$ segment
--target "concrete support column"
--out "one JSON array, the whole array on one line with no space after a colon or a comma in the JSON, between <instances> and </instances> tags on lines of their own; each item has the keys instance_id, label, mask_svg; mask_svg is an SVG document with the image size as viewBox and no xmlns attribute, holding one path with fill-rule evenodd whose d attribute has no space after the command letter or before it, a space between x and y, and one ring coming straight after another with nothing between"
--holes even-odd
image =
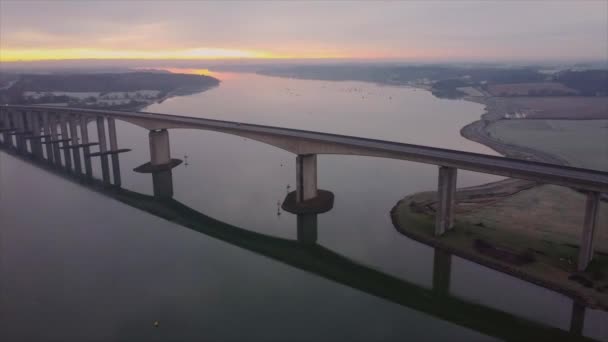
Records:
<instances>
[{"instance_id":1,"label":"concrete support column","mask_svg":"<svg viewBox=\"0 0 608 342\"><path fill-rule=\"evenodd\" d=\"M115 121L112 117L107 119L108 125L109 138L110 146L110 151L118 151ZM114 185L119 186L121 185L121 179L119 159L119 154L114 152L111 156L112 163L113 177Z\"/></svg>"},{"instance_id":2,"label":"concrete support column","mask_svg":"<svg viewBox=\"0 0 608 342\"><path fill-rule=\"evenodd\" d=\"M168 131L165 129L159 129L157 130L151 130L149 134L150 162L147 162L135 168L134 171L140 173L148 173L152 174L154 196L160 199L164 199L173 197L172 169L180 164L182 160L176 159L172 159L170 153L170 145Z\"/></svg>"},{"instance_id":3,"label":"concrete support column","mask_svg":"<svg viewBox=\"0 0 608 342\"><path fill-rule=\"evenodd\" d=\"M171 163L170 146L169 135L166 129L160 130L153 130L149 132L150 158L150 164L153 166L167 165ZM153 183L153 190L155 197L162 198L171 198L173 194L172 171L170 169L166 170L158 171L152 173Z\"/></svg>"},{"instance_id":4,"label":"concrete support column","mask_svg":"<svg viewBox=\"0 0 608 342\"><path fill-rule=\"evenodd\" d=\"M74 146L79 145L79 140L77 126L77 119L71 115L68 119L69 123L69 128L71 147L69 150L71 150L73 158L75 172L80 175L82 174L82 170L80 154L80 149Z\"/></svg>"},{"instance_id":5,"label":"concrete support column","mask_svg":"<svg viewBox=\"0 0 608 342\"><path fill-rule=\"evenodd\" d=\"M45 111L42 115L42 119L43 133L45 136L45 151L46 149L47 160L49 163L53 163L54 161L53 146L48 142L52 140L51 129L50 125L51 125L49 118L49 113Z\"/></svg>"},{"instance_id":6,"label":"concrete support column","mask_svg":"<svg viewBox=\"0 0 608 342\"><path fill-rule=\"evenodd\" d=\"M40 135L41 135L40 114L37 112L30 112L31 124L32 131L30 141L31 148L33 153L35 157L42 160L43 156L42 145Z\"/></svg>"},{"instance_id":7,"label":"concrete support column","mask_svg":"<svg viewBox=\"0 0 608 342\"><path fill-rule=\"evenodd\" d=\"M107 152L106 137L105 130L104 117L99 116L96 120L97 124L98 137L99 141L99 152L103 153ZM110 184L109 167L108 158L107 154L103 154L99 157L101 158L102 174L102 179L105 184Z\"/></svg>"},{"instance_id":8,"label":"concrete support column","mask_svg":"<svg viewBox=\"0 0 608 342\"><path fill-rule=\"evenodd\" d=\"M433 278L433 291L443 296L448 296L450 288L451 268L451 254L437 248L435 248L434 253Z\"/></svg>"},{"instance_id":9,"label":"concrete support column","mask_svg":"<svg viewBox=\"0 0 608 342\"><path fill-rule=\"evenodd\" d=\"M297 240L304 244L309 244L314 245L317 241L317 232L318 220L317 222L318 214L297 214Z\"/></svg>"},{"instance_id":10,"label":"concrete support column","mask_svg":"<svg viewBox=\"0 0 608 342\"><path fill-rule=\"evenodd\" d=\"M435 236L443 235L445 232L453 227L454 219L455 196L457 179L457 169L451 167L439 166L438 186L438 190L437 194L438 198L435 228Z\"/></svg>"},{"instance_id":11,"label":"concrete support column","mask_svg":"<svg viewBox=\"0 0 608 342\"><path fill-rule=\"evenodd\" d=\"M16 136L17 148L19 152L19 153L23 154L27 153L27 147L26 142L24 138L25 133L27 129L26 122L26 117L25 119L26 114L24 111L20 111L17 113L18 127L18 131Z\"/></svg>"},{"instance_id":12,"label":"concrete support column","mask_svg":"<svg viewBox=\"0 0 608 342\"><path fill-rule=\"evenodd\" d=\"M154 166L167 164L171 162L170 149L169 137L168 132L165 128L160 130L151 130L149 133L150 159L151 158L150 164Z\"/></svg>"},{"instance_id":13,"label":"concrete support column","mask_svg":"<svg viewBox=\"0 0 608 342\"><path fill-rule=\"evenodd\" d=\"M296 187L295 191L289 192L283 201L282 208L286 211L295 214L318 214L326 212L333 208L334 196L330 191L318 189L317 184L317 154L307 154L305 155L298 155L296 159Z\"/></svg>"},{"instance_id":14,"label":"concrete support column","mask_svg":"<svg viewBox=\"0 0 608 342\"><path fill-rule=\"evenodd\" d=\"M88 125L88 121L86 116L81 116L80 120L80 124L81 138L83 146L84 163L85 169L85 174L88 179L93 179L91 160L90 155L89 157L90 151L90 146L86 145L89 144Z\"/></svg>"},{"instance_id":15,"label":"concrete support column","mask_svg":"<svg viewBox=\"0 0 608 342\"><path fill-rule=\"evenodd\" d=\"M49 115L49 126L51 134L51 141L53 141L52 145L54 162L57 167L62 167L62 159L61 155L58 141L60 137L58 130L59 123L59 119L57 115Z\"/></svg>"},{"instance_id":16,"label":"concrete support column","mask_svg":"<svg viewBox=\"0 0 608 342\"><path fill-rule=\"evenodd\" d=\"M72 169L72 162L71 155L69 147L71 141L65 140L61 142L61 146L63 149L65 168L71 171ZM59 118L61 134L62 139L69 139L69 134L67 120L65 117L60 115Z\"/></svg>"},{"instance_id":17,"label":"concrete support column","mask_svg":"<svg viewBox=\"0 0 608 342\"><path fill-rule=\"evenodd\" d=\"M595 230L597 223L599 214L600 196L599 192L588 192L586 200L585 212L583 229L579 251L578 264L577 270L581 271L585 270L593 258L594 251L593 244Z\"/></svg>"},{"instance_id":18,"label":"concrete support column","mask_svg":"<svg viewBox=\"0 0 608 342\"><path fill-rule=\"evenodd\" d=\"M298 155L296 159L296 202L300 203L317 197L317 155L313 154L308 155Z\"/></svg>"},{"instance_id":19,"label":"concrete support column","mask_svg":"<svg viewBox=\"0 0 608 342\"><path fill-rule=\"evenodd\" d=\"M31 127L31 112L29 111L24 111L23 114L23 119L24 125L23 132L21 136L21 140L22 139L25 146L25 152L28 153L33 153L32 147L30 141L25 136L33 134L33 131Z\"/></svg>"}]
</instances>

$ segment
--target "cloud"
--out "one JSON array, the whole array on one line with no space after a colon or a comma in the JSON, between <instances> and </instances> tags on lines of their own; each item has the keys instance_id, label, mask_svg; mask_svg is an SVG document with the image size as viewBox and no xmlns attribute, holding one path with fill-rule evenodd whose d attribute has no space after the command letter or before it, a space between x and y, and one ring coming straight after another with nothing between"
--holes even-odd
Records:
<instances>
[{"instance_id":1,"label":"cloud","mask_svg":"<svg viewBox=\"0 0 608 342\"><path fill-rule=\"evenodd\" d=\"M553 2L549 1L448 1L358 2L335 1L319 2L299 1L281 2L125 1L116 2L94 1L15 1L1 0L0 5L0 47L5 50L26 49L85 49L157 51L178 51L202 48L261 51L277 55L339 55L355 57L397 57L451 56L497 58L508 52L512 58L547 57L580 58L608 58L608 1Z\"/></svg>"}]
</instances>

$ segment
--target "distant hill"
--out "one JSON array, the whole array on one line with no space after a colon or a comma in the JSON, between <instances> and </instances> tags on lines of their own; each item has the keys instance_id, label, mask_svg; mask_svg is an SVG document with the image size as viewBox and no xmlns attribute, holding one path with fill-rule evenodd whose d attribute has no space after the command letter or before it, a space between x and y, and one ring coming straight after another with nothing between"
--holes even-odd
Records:
<instances>
[{"instance_id":1,"label":"distant hill","mask_svg":"<svg viewBox=\"0 0 608 342\"><path fill-rule=\"evenodd\" d=\"M19 104L52 104L57 103L77 107L133 110L163 99L168 96L183 95L203 91L212 87L219 85L219 80L210 76L151 72L126 72L128 73L66 74L21 74L10 84L7 80L5 88L0 88L0 103Z\"/></svg>"},{"instance_id":2,"label":"distant hill","mask_svg":"<svg viewBox=\"0 0 608 342\"><path fill-rule=\"evenodd\" d=\"M558 73L555 77L556 81L578 91L581 95L590 96L608 96L608 70L595 70L573 71L568 70Z\"/></svg>"}]
</instances>

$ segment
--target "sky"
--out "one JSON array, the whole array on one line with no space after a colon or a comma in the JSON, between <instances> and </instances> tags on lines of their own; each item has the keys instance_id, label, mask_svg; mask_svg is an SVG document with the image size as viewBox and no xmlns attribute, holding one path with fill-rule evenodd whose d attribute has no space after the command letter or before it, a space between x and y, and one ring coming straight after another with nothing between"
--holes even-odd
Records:
<instances>
[{"instance_id":1,"label":"sky","mask_svg":"<svg viewBox=\"0 0 608 342\"><path fill-rule=\"evenodd\" d=\"M456 0L434 1L225 1L221 2L201 1L22 1L0 0L0 62L38 60L84 59L168 59L329 58L429 61L446 60L494 61L545 60L608 60L608 0L538 1L460 1Z\"/></svg>"}]
</instances>

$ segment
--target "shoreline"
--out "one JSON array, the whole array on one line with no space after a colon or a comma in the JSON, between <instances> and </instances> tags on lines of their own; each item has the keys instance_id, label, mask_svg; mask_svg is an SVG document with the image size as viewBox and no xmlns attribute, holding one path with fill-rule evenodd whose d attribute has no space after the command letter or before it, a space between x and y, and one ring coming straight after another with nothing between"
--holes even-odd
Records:
<instances>
[{"instance_id":1,"label":"shoreline","mask_svg":"<svg viewBox=\"0 0 608 342\"><path fill-rule=\"evenodd\" d=\"M166 100L175 97L191 95L204 92L212 89L219 86L219 82L217 85L213 85L204 87L196 90L192 89L184 88L179 88L172 91L168 93L160 99L156 99L149 103L139 105L130 109L124 109L130 111L140 112L144 109L154 104L160 104Z\"/></svg>"},{"instance_id":2,"label":"shoreline","mask_svg":"<svg viewBox=\"0 0 608 342\"><path fill-rule=\"evenodd\" d=\"M485 111L478 120L468 124L461 128L460 134L467 139L479 143L492 149L505 157L521 159L563 165L571 165L568 161L561 157L531 148L523 146L507 144L493 138L488 135L487 127L491 124L504 119L504 116L509 108L499 105L490 98L481 97L477 98L465 97L464 100L485 105ZM532 119L521 119L524 120L534 120Z\"/></svg>"},{"instance_id":3,"label":"shoreline","mask_svg":"<svg viewBox=\"0 0 608 342\"><path fill-rule=\"evenodd\" d=\"M603 284L606 280L595 281L598 287L589 286L591 276L586 272L572 271L568 264L558 265L555 259L558 255L545 254L542 248L515 252L517 247L538 246L539 240L532 237L518 234L517 230L497 232L482 223L456 222L455 228L437 239L432 232L434 210L433 206L437 203L436 190L411 194L398 201L390 212L391 220L396 230L409 238L481 265L563 294L588 306L608 310L607 285ZM463 97L464 100L485 105L484 114L477 120L461 128L460 132L462 136L492 149L505 157L516 158L563 165L571 165L565 158L528 147L508 144L489 136L487 126L504 119L505 114L517 108L510 107L508 101L498 101L490 97ZM500 206L500 202L513 197L524 191L530 191L535 194L542 194L543 185L535 182L507 178L500 181L482 184L477 186L456 189L457 212L466 214L494 205ZM532 250L534 262L525 266L510 264L507 259L519 257ZM579 248L568 243L570 249L565 253L566 247L560 245L561 253L569 255ZM490 253L477 248L480 242L490 247ZM608 254L596 251L603 263ZM501 244L501 239L506 238L513 245ZM567 261L572 264L571 258L559 257L560 261ZM572 120L585 120L590 118L572 118ZM512 242L520 239L521 243ZM495 255L502 253L502 258Z\"/></svg>"}]
</instances>

